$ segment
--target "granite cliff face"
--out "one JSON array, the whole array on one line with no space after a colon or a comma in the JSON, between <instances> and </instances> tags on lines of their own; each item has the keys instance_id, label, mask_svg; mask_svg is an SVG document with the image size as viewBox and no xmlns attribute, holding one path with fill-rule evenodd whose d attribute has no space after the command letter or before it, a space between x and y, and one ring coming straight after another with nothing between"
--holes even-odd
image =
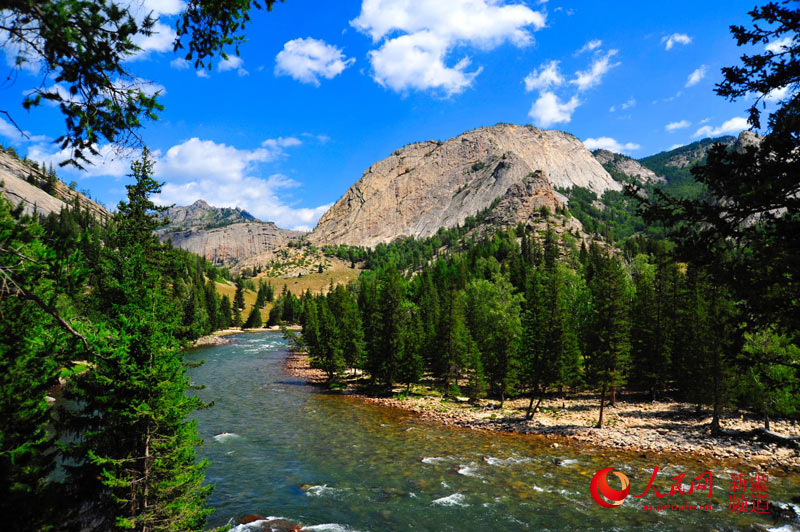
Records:
<instances>
[{"instance_id":1,"label":"granite cliff face","mask_svg":"<svg viewBox=\"0 0 800 532\"><path fill-rule=\"evenodd\" d=\"M236 208L214 208L201 199L191 205L183 207L173 207L164 214L169 221L168 225L159 229L157 233L162 241L172 240L173 245L202 256L217 265L234 266L251 257L267 254L293 240L302 237L303 232L281 229L271 222L260 221L246 211Z\"/></svg>"},{"instance_id":2,"label":"granite cliff face","mask_svg":"<svg viewBox=\"0 0 800 532\"><path fill-rule=\"evenodd\" d=\"M531 211L546 205L551 211L566 200L554 191L554 187L582 186L599 194L609 189L620 190L622 185L615 181L578 139L567 133L499 123L495 126L476 129L444 142L428 141L408 145L370 167L364 174L322 218L307 239L315 244L343 244L371 246L403 236L425 237L433 235L441 227L452 227L463 223L465 218L487 208L499 197L501 202L492 210L492 218L505 226L528 220Z\"/></svg>"},{"instance_id":3,"label":"granite cliff face","mask_svg":"<svg viewBox=\"0 0 800 532\"><path fill-rule=\"evenodd\" d=\"M73 205L76 200L82 209L88 209L99 221L107 221L111 214L101 205L67 186L62 182L58 180L52 183L51 194L40 187L45 186L46 176L43 172L29 163L4 150L0 149L0 193L16 206L22 203L25 214L38 213L45 216L51 213L57 213L68 204Z\"/></svg>"}]
</instances>

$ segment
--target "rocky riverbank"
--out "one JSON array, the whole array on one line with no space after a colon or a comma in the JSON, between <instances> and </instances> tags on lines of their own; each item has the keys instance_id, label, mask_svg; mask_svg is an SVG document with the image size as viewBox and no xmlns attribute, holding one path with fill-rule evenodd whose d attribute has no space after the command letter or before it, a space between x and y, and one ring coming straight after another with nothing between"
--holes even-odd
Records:
<instances>
[{"instance_id":1,"label":"rocky riverbank","mask_svg":"<svg viewBox=\"0 0 800 532\"><path fill-rule=\"evenodd\" d=\"M743 414L725 416L723 420L724 435L712 437L708 429L712 414L706 410L697 413L693 404L663 401L647 402L632 402L618 396L616 407L606 407L603 429L594 428L598 418L599 398L592 394L581 394L566 399L546 397L532 420L525 420L528 399L507 400L501 410L496 400L482 400L475 404L469 403L466 398L448 399L427 388L415 387L409 396L371 397L360 393L351 378L344 393L358 397L367 402L414 412L423 418L470 429L544 435L565 443L576 442L597 447L638 452L672 453L711 457L718 460L734 460L754 469L791 472L800 472L800 450L765 441L758 436L744 438L744 434L762 427L762 421ZM325 373L310 367L307 355L293 353L286 358L286 372L316 384L325 383ZM772 421L771 431L790 437L800 436L800 425L797 421L777 419Z\"/></svg>"}]
</instances>

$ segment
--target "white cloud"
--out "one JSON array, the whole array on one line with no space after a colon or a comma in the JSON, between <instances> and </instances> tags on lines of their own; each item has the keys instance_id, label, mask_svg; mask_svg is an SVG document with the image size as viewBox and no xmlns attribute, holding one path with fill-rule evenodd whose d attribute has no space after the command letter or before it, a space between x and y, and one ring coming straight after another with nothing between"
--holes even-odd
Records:
<instances>
[{"instance_id":1,"label":"white cloud","mask_svg":"<svg viewBox=\"0 0 800 532\"><path fill-rule=\"evenodd\" d=\"M792 37L788 36L778 40L768 43L765 47L765 51L771 52L775 54L779 54L788 50L792 42Z\"/></svg>"},{"instance_id":2,"label":"white cloud","mask_svg":"<svg viewBox=\"0 0 800 532\"><path fill-rule=\"evenodd\" d=\"M282 51L277 54L276 58L275 75L287 75L299 81L319 86L319 78L333 79L356 61L352 58L346 59L341 49L320 40L308 37L291 40L285 43Z\"/></svg>"},{"instance_id":3,"label":"white cloud","mask_svg":"<svg viewBox=\"0 0 800 532\"><path fill-rule=\"evenodd\" d=\"M693 136L694 138L701 137L715 137L730 134L736 134L750 127L745 118L740 117L736 117L725 121L720 127L704 126L698 129Z\"/></svg>"},{"instance_id":4,"label":"white cloud","mask_svg":"<svg viewBox=\"0 0 800 532\"><path fill-rule=\"evenodd\" d=\"M575 84L579 91L584 91L597 85L601 82L604 75L611 69L619 65L619 62L615 63L610 62L611 58L617 54L618 50L613 49L608 51L605 55L594 60L590 68L586 70L576 72L575 77L570 83Z\"/></svg>"},{"instance_id":5,"label":"white cloud","mask_svg":"<svg viewBox=\"0 0 800 532\"><path fill-rule=\"evenodd\" d=\"M783 101L790 97L794 95L794 92L788 84L786 86L779 88L774 89L765 95L764 95L763 99L769 102L775 103Z\"/></svg>"},{"instance_id":6,"label":"white cloud","mask_svg":"<svg viewBox=\"0 0 800 532\"><path fill-rule=\"evenodd\" d=\"M292 229L309 231L332 204L327 204L311 208L298 207L286 200L286 189L299 188L300 184L280 174L274 174L265 179L249 176L233 181L216 179L196 178L187 181L177 180L170 180L162 187L162 191L156 200L163 205L173 204L188 205L201 198L217 207L239 207L264 220L275 222L278 226Z\"/></svg>"},{"instance_id":7,"label":"white cloud","mask_svg":"<svg viewBox=\"0 0 800 532\"><path fill-rule=\"evenodd\" d=\"M575 95L567 102L561 102L559 98L554 93L547 91L540 93L539 97L533 104L529 112L529 116L534 120L535 124L541 127L547 127L559 123L569 123L573 112L581 103Z\"/></svg>"},{"instance_id":8,"label":"white cloud","mask_svg":"<svg viewBox=\"0 0 800 532\"><path fill-rule=\"evenodd\" d=\"M203 199L213 205L223 207L240 207L265 220L274 221L278 226L309 230L330 206L329 204L311 208L299 208L287 199L286 190L300 187L299 183L280 174L274 174L266 178L258 177L260 164L274 160L284 154L283 148L299 146L302 142L294 137L279 137L265 140L259 148L248 150L197 138L193 138L168 149L164 156L158 159L156 174L166 180L158 201L167 204L189 204L198 199Z\"/></svg>"},{"instance_id":9,"label":"white cloud","mask_svg":"<svg viewBox=\"0 0 800 532\"><path fill-rule=\"evenodd\" d=\"M43 142L49 139L44 135L34 135L25 130L21 131L11 123L0 117L0 136L10 139L15 142Z\"/></svg>"},{"instance_id":10,"label":"white cloud","mask_svg":"<svg viewBox=\"0 0 800 532\"><path fill-rule=\"evenodd\" d=\"M210 78L210 75L207 70L203 69L199 69L201 70L197 70L196 73L197 77L204 78Z\"/></svg>"},{"instance_id":11,"label":"white cloud","mask_svg":"<svg viewBox=\"0 0 800 532\"><path fill-rule=\"evenodd\" d=\"M140 154L136 151L119 147L111 144L94 147L100 155L92 155L84 150L84 154L91 163L83 164L84 170L79 170L73 167L64 167L61 171L73 176L92 177L108 176L115 177L120 177L130 174L130 162ZM55 149L53 144L40 144L29 147L27 157L32 160L41 161L57 166L62 162L69 159L73 153L68 149L59 150Z\"/></svg>"},{"instance_id":12,"label":"white cloud","mask_svg":"<svg viewBox=\"0 0 800 532\"><path fill-rule=\"evenodd\" d=\"M599 39L593 39L586 43L585 45L575 52L575 55L578 55L588 51L592 51L602 46L602 41Z\"/></svg>"},{"instance_id":13,"label":"white cloud","mask_svg":"<svg viewBox=\"0 0 800 532\"><path fill-rule=\"evenodd\" d=\"M706 65L702 65L694 70L688 77L685 86L687 88L697 84L706 76L707 67Z\"/></svg>"},{"instance_id":14,"label":"white cloud","mask_svg":"<svg viewBox=\"0 0 800 532\"><path fill-rule=\"evenodd\" d=\"M629 142L623 144L610 137L601 137L597 138L586 138L583 142L588 150L602 149L618 153L624 153L640 149L640 145Z\"/></svg>"},{"instance_id":15,"label":"white cloud","mask_svg":"<svg viewBox=\"0 0 800 532\"><path fill-rule=\"evenodd\" d=\"M279 137L272 139L268 139L262 142L262 146L273 150L277 150L282 151L283 148L292 147L296 147L302 145L302 141L294 137Z\"/></svg>"},{"instance_id":16,"label":"white cloud","mask_svg":"<svg viewBox=\"0 0 800 532\"><path fill-rule=\"evenodd\" d=\"M673 122L668 123L665 127L665 131L671 132L691 126L691 122L684 120Z\"/></svg>"},{"instance_id":17,"label":"white cloud","mask_svg":"<svg viewBox=\"0 0 800 532\"><path fill-rule=\"evenodd\" d=\"M619 105L612 106L609 108L609 112L615 112L618 110L626 110L630 108L635 107L637 102L632 96L631 98Z\"/></svg>"},{"instance_id":18,"label":"white cloud","mask_svg":"<svg viewBox=\"0 0 800 532\"><path fill-rule=\"evenodd\" d=\"M451 0L447 2L404 0L363 0L360 15L350 23L357 30L371 37L374 43L382 43L380 47L369 52L374 81L397 92L412 90L436 90L448 95L460 93L471 85L481 68L467 71L470 61L469 57L461 57L453 64L447 57L456 46L472 46L488 51L508 41L519 47L530 45L534 41L531 32L545 27L545 15L522 4L506 4L504 0Z\"/></svg>"},{"instance_id":19,"label":"white cloud","mask_svg":"<svg viewBox=\"0 0 800 532\"><path fill-rule=\"evenodd\" d=\"M524 80L525 87L528 92L535 90L544 90L554 86L559 86L564 83L564 79L559 70L559 61L552 60L550 62L543 64L538 68L528 74Z\"/></svg>"},{"instance_id":20,"label":"white cloud","mask_svg":"<svg viewBox=\"0 0 800 532\"><path fill-rule=\"evenodd\" d=\"M661 42L665 44L665 49L669 50L673 48L675 44L687 45L692 42L692 38L685 34L673 33L672 35L666 36L662 38Z\"/></svg>"},{"instance_id":21,"label":"white cloud","mask_svg":"<svg viewBox=\"0 0 800 532\"><path fill-rule=\"evenodd\" d=\"M177 70L185 70L190 68L191 64L188 60L181 58L176 58L169 62L171 67Z\"/></svg>"},{"instance_id":22,"label":"white cloud","mask_svg":"<svg viewBox=\"0 0 800 532\"><path fill-rule=\"evenodd\" d=\"M163 52L172 51L177 34L172 27L156 21L152 28L153 34L146 36L138 33L132 40L141 50L133 57L139 59L147 57L150 52Z\"/></svg>"},{"instance_id":23,"label":"white cloud","mask_svg":"<svg viewBox=\"0 0 800 532\"><path fill-rule=\"evenodd\" d=\"M302 145L301 141L294 137L281 137L265 140L256 149L243 149L194 137L169 148L165 153L153 151L156 178L165 182L161 194L154 199L161 204L189 204L198 199L203 199L213 205L223 207L240 207L265 220L273 221L283 228L310 229L328 208L329 204L311 208L297 207L288 190L300 188L301 184L278 173L262 178L261 165L285 156L285 149ZM69 176L82 177L121 177L130 174L130 162L139 156L138 152L129 151L118 152L112 144L99 147L100 157L88 157L95 165L86 167L85 172L70 168L59 170ZM27 155L31 159L56 165L70 156L68 151L51 151L48 145L37 145L30 148Z\"/></svg>"},{"instance_id":24,"label":"white cloud","mask_svg":"<svg viewBox=\"0 0 800 532\"><path fill-rule=\"evenodd\" d=\"M249 75L249 72L243 68L244 61L241 57L237 56L229 56L225 59L224 59L218 63L217 68L218 72L223 72L235 70L239 77L245 76Z\"/></svg>"},{"instance_id":25,"label":"white cloud","mask_svg":"<svg viewBox=\"0 0 800 532\"><path fill-rule=\"evenodd\" d=\"M470 57L465 57L452 67L448 67L445 63L447 44L437 35L427 32L421 32L409 35L404 35L386 42L380 49L368 52L373 69L373 79L381 85L397 92L404 92L411 89L423 91L431 89L439 90L447 96L461 92L471 85L475 77L482 71L481 67L471 71L466 71L471 63Z\"/></svg>"},{"instance_id":26,"label":"white cloud","mask_svg":"<svg viewBox=\"0 0 800 532\"><path fill-rule=\"evenodd\" d=\"M672 145L665 151L671 151L673 150L681 147L685 145L683 144L677 143Z\"/></svg>"},{"instance_id":27,"label":"white cloud","mask_svg":"<svg viewBox=\"0 0 800 532\"><path fill-rule=\"evenodd\" d=\"M185 9L185 3L181 0L144 0L143 4L145 9L160 15L174 15L179 13Z\"/></svg>"}]
</instances>

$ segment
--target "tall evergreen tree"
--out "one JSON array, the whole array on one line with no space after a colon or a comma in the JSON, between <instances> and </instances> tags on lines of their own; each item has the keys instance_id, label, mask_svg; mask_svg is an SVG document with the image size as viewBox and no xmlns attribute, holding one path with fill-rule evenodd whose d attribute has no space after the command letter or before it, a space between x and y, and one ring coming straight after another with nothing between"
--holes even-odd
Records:
<instances>
[{"instance_id":1,"label":"tall evergreen tree","mask_svg":"<svg viewBox=\"0 0 800 532\"><path fill-rule=\"evenodd\" d=\"M156 215L159 209L149 197L161 188L152 177L152 162L146 150L141 159L132 164L133 184L128 186L128 201L120 203L110 238L101 258L99 283L95 312L107 316L107 324L114 332L98 347L91 371L73 387L70 397L82 406L76 411L64 408L61 413L74 437L66 449L68 484L77 500L91 500L90 518L82 523L83 529L102 530L125 528L142 531L169 530L201 530L210 511L204 504L211 488L202 485L207 461L196 461L195 447L200 443L195 423L186 417L202 403L186 394L190 385L175 336L178 326L176 309L168 298L168 280L161 273L163 249L152 231L161 223Z\"/></svg>"},{"instance_id":2,"label":"tall evergreen tree","mask_svg":"<svg viewBox=\"0 0 800 532\"><path fill-rule=\"evenodd\" d=\"M597 427L602 427L606 393L611 388L611 399L608 404L614 404L614 389L623 383L628 365L630 349L629 336L629 296L625 270L618 258L607 255L600 260L590 285L593 303L593 320L590 339L588 343L588 368L592 381L601 386L600 412Z\"/></svg>"}]
</instances>

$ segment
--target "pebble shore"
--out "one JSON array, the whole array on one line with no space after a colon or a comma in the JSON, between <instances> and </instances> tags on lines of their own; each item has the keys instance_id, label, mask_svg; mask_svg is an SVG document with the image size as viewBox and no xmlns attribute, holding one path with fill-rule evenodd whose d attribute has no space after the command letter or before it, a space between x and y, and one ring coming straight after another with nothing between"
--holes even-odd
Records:
<instances>
[{"instance_id":1,"label":"pebble shore","mask_svg":"<svg viewBox=\"0 0 800 532\"><path fill-rule=\"evenodd\" d=\"M674 453L740 462L753 468L790 473L800 472L800 450L785 447L753 438L741 438L734 435L762 427L762 421L740 413L724 417L722 423L724 430L731 435L712 437L708 429L711 419L710 411L705 410L698 414L693 404L663 401L647 402L631 402L619 397L616 407L606 407L603 429L595 429L599 407L599 398L587 393L565 399L557 398L545 399L532 420L524 420L528 399L507 400L501 410L496 400L484 400L472 405L464 398L452 400L435 395L415 395L406 398L388 397L371 397L360 393L350 384L343 393L358 397L366 402L413 412L422 418L468 429L542 435L569 443L576 442L594 447L635 452ZM286 359L286 372L318 385L325 382L325 373L310 367L308 357L301 353L292 353ZM787 436L800 436L800 426L797 421L778 419L771 422L772 431Z\"/></svg>"}]
</instances>

